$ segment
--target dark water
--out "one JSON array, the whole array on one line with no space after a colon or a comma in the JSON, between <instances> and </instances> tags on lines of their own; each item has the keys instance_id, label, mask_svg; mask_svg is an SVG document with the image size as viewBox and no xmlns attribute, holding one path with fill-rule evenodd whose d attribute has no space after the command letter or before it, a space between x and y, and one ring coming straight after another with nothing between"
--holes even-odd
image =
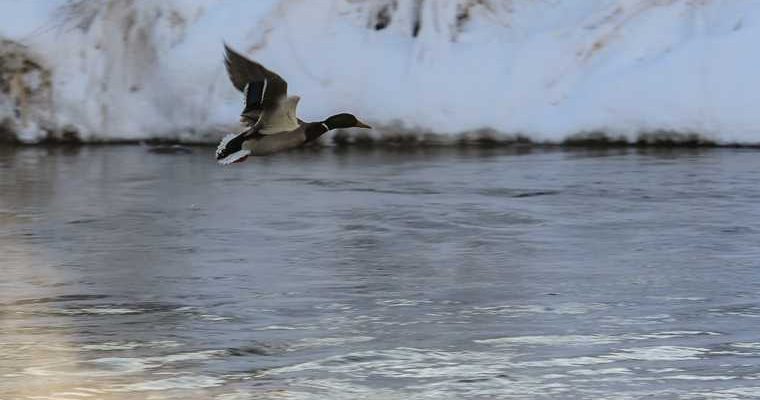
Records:
<instances>
[{"instance_id":1,"label":"dark water","mask_svg":"<svg viewBox=\"0 0 760 400\"><path fill-rule=\"evenodd\" d=\"M731 399L760 398L760 152L727 150L686 151L526 152L441 150L422 152L300 152L253 160L230 168L216 167L209 148L182 155L151 154L138 147L0 150L0 399L352 399Z\"/></svg>"}]
</instances>

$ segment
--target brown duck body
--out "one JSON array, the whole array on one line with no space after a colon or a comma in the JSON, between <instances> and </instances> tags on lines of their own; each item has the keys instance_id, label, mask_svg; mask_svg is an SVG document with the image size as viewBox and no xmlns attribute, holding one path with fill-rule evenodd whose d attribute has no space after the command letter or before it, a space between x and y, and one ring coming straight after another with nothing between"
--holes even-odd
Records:
<instances>
[{"instance_id":1,"label":"brown duck body","mask_svg":"<svg viewBox=\"0 0 760 400\"><path fill-rule=\"evenodd\" d=\"M269 135L254 134L248 139L242 143L242 149L250 151L250 156L264 156L295 148L314 140L329 130L321 123L310 123L300 122L299 127L292 131Z\"/></svg>"}]
</instances>

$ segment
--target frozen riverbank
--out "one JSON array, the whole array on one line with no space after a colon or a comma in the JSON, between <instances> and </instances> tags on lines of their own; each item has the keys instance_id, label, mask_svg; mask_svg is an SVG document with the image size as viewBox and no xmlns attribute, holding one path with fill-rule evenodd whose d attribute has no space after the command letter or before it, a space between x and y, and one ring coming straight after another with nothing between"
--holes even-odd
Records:
<instances>
[{"instance_id":1,"label":"frozen riverbank","mask_svg":"<svg viewBox=\"0 0 760 400\"><path fill-rule=\"evenodd\" d=\"M346 0L227 2L213 0L69 2L67 1L0 2L11 11L0 16L0 35L23 47L51 76L48 102L23 101L0 70L0 116L4 130L24 142L37 142L49 137L89 142L158 139L186 142L211 142L235 127L241 99L228 82L221 62L223 40L281 72L289 80L291 92L304 96L299 109L305 119L318 120L340 110L352 111L378 127L374 138L416 136L415 142L437 137L453 142L480 132L504 140L521 137L536 143L558 143L603 135L611 142L660 141L664 138L698 138L698 142L760 144L760 119L754 109L760 102L760 57L754 49L760 30L760 5L752 2L615 0L541 2L518 0L508 2L459 0L441 1ZM31 87L40 81L28 77L21 80Z\"/></svg>"}]
</instances>

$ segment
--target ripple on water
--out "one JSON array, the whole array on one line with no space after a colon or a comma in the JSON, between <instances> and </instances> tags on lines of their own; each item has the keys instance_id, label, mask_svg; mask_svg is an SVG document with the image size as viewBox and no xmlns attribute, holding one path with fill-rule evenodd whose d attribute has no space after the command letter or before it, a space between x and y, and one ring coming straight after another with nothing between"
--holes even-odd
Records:
<instances>
[{"instance_id":1,"label":"ripple on water","mask_svg":"<svg viewBox=\"0 0 760 400\"><path fill-rule=\"evenodd\" d=\"M677 346L653 346L647 347L621 349L612 353L595 356L586 356L557 358L535 361L529 361L514 363L518 367L572 367L601 364L606 364L621 361L674 361L697 360L705 356L709 353L709 349Z\"/></svg>"},{"instance_id":2,"label":"ripple on water","mask_svg":"<svg viewBox=\"0 0 760 400\"><path fill-rule=\"evenodd\" d=\"M68 306L64 308L30 308L16 310L20 314L34 314L68 316L115 317L124 316L130 316L157 313L166 313L179 314L194 319L212 322L224 322L236 319L231 316L220 315L204 312L204 310L199 308L173 304L146 302L142 303L101 304Z\"/></svg>"},{"instance_id":3,"label":"ripple on water","mask_svg":"<svg viewBox=\"0 0 760 400\"><path fill-rule=\"evenodd\" d=\"M369 336L356 336L352 337L335 337L313 338L306 338L302 339L297 342L290 345L288 350L294 351L312 348L318 348L330 346L341 346L350 344L368 342L373 340L376 338Z\"/></svg>"},{"instance_id":4,"label":"ripple on water","mask_svg":"<svg viewBox=\"0 0 760 400\"><path fill-rule=\"evenodd\" d=\"M384 350L373 350L353 352L289 366L267 370L263 376L294 379L293 391L303 390L307 393L323 392L324 398L341 398L342 393L361 393L367 388L360 384L368 377L400 380L399 385L417 389L414 393L423 397L446 392L448 397L455 395L503 396L507 393L528 398L551 395L557 396L568 391L581 394L586 388L597 386L602 382L628 385L638 381L689 381L694 382L735 380L739 377L729 374L714 375L694 373L678 368L651 369L650 376L643 374L640 366L661 363L682 363L709 357L712 353L710 349L701 347L659 345L613 349L598 354L525 360L529 356L516 349L498 347L505 344L548 346L563 345L606 345L632 340L659 340L665 338L684 338L719 334L700 331L664 331L660 332L613 336L587 335L530 336L479 340L480 345L497 346L486 351L460 351L402 347ZM387 395L394 396L414 396L410 393L391 391Z\"/></svg>"},{"instance_id":5,"label":"ripple on water","mask_svg":"<svg viewBox=\"0 0 760 400\"><path fill-rule=\"evenodd\" d=\"M136 373L159 368L168 364L193 361L201 362L215 358L223 357L229 354L227 350L203 350L205 351L177 353L160 356L144 357L105 357L81 361L75 361L46 366L30 367L24 370L25 374L35 376L92 376L97 377L118 376Z\"/></svg>"},{"instance_id":6,"label":"ripple on water","mask_svg":"<svg viewBox=\"0 0 760 400\"><path fill-rule=\"evenodd\" d=\"M66 309L51 311L52 314L73 315L119 315L138 314L142 314L146 312L146 310L138 308L127 308L105 307L87 307L85 308Z\"/></svg>"},{"instance_id":7,"label":"ripple on water","mask_svg":"<svg viewBox=\"0 0 760 400\"><path fill-rule=\"evenodd\" d=\"M517 316L527 314L554 314L577 315L586 314L602 310L607 309L608 305L600 304L566 303L549 306L543 305L522 305L510 304L491 306L478 306L468 309L460 311L461 314L468 315L492 315Z\"/></svg>"},{"instance_id":8,"label":"ripple on water","mask_svg":"<svg viewBox=\"0 0 760 400\"><path fill-rule=\"evenodd\" d=\"M620 342L622 338L613 336L603 335L546 335L542 336L531 336L509 337L475 340L473 341L476 343L499 346L537 345L539 346L556 345L598 345L616 343Z\"/></svg>"},{"instance_id":9,"label":"ripple on water","mask_svg":"<svg viewBox=\"0 0 760 400\"><path fill-rule=\"evenodd\" d=\"M277 368L267 371L267 375L277 375L308 371L318 371L334 374L347 374L353 377L366 377L370 375L383 376L391 378L447 378L456 377L460 379L467 378L488 377L500 374L512 358L512 354L504 352L446 351L434 349L404 348L395 348L387 350L373 350L357 352L334 356L319 360L286 367Z\"/></svg>"},{"instance_id":10,"label":"ripple on water","mask_svg":"<svg viewBox=\"0 0 760 400\"><path fill-rule=\"evenodd\" d=\"M15 306L37 304L55 303L62 302L80 301L99 300L109 298L109 295L87 294L72 294L70 295L64 295L31 299L23 299L10 303L11 306Z\"/></svg>"},{"instance_id":11,"label":"ripple on water","mask_svg":"<svg viewBox=\"0 0 760 400\"><path fill-rule=\"evenodd\" d=\"M715 332L695 331L666 331L662 332L657 332L634 334L604 335L600 334L584 335L556 335L524 336L508 337L474 340L475 343L502 346L516 346L523 345L546 346L585 346L604 345L618 343L626 341L647 340L659 340L700 336L716 336L721 334Z\"/></svg>"},{"instance_id":12,"label":"ripple on water","mask_svg":"<svg viewBox=\"0 0 760 400\"><path fill-rule=\"evenodd\" d=\"M138 302L134 303L95 304L85 306L77 305L68 306L64 308L44 310L47 313L72 316L110 316L127 315L184 311L185 307L179 305L154 302Z\"/></svg>"},{"instance_id":13,"label":"ripple on water","mask_svg":"<svg viewBox=\"0 0 760 400\"><path fill-rule=\"evenodd\" d=\"M386 300L376 300L375 303L379 305L382 305L390 307L412 307L427 304L431 304L434 302L430 300L400 299L390 299Z\"/></svg>"},{"instance_id":14,"label":"ripple on water","mask_svg":"<svg viewBox=\"0 0 760 400\"><path fill-rule=\"evenodd\" d=\"M135 358L122 358L114 357L112 358L103 358L77 362L76 361L48 366L29 367L24 370L25 375L38 376L77 376L100 377L117 376L138 373L152 367L146 360Z\"/></svg>"},{"instance_id":15,"label":"ripple on water","mask_svg":"<svg viewBox=\"0 0 760 400\"><path fill-rule=\"evenodd\" d=\"M501 187L496 188L488 188L477 191L480 194L486 196L498 197L503 198L503 197L516 198L525 198L541 196L547 196L560 194L560 192L556 190L538 190L520 189Z\"/></svg>"},{"instance_id":16,"label":"ripple on water","mask_svg":"<svg viewBox=\"0 0 760 400\"><path fill-rule=\"evenodd\" d=\"M201 375L191 375L141 382L132 384L118 385L109 390L115 392L132 392L155 391L182 390L202 389L216 387L223 385L226 381L221 378Z\"/></svg>"},{"instance_id":17,"label":"ripple on water","mask_svg":"<svg viewBox=\"0 0 760 400\"><path fill-rule=\"evenodd\" d=\"M314 325L270 325L252 329L258 331L267 331L288 330L315 330L319 328L318 326Z\"/></svg>"},{"instance_id":18,"label":"ripple on water","mask_svg":"<svg viewBox=\"0 0 760 400\"><path fill-rule=\"evenodd\" d=\"M733 347L744 349L760 350L760 342L737 342L739 343L734 343L730 345Z\"/></svg>"},{"instance_id":19,"label":"ripple on water","mask_svg":"<svg viewBox=\"0 0 760 400\"><path fill-rule=\"evenodd\" d=\"M760 306L753 304L744 304L742 305L735 305L720 307L712 308L707 311L711 314L718 316L733 316L753 318L760 318Z\"/></svg>"},{"instance_id":20,"label":"ripple on water","mask_svg":"<svg viewBox=\"0 0 760 400\"><path fill-rule=\"evenodd\" d=\"M172 348L181 346L181 344L175 341L167 340L162 341L136 342L135 341L121 342L105 342L94 344L83 345L81 348L86 351L115 351L132 350L140 348Z\"/></svg>"}]
</instances>

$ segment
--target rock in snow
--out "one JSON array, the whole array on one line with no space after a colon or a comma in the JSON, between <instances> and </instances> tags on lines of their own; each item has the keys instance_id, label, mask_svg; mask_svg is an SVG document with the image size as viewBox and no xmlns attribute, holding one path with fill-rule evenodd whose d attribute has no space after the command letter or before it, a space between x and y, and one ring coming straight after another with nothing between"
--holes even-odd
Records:
<instances>
[{"instance_id":1,"label":"rock in snow","mask_svg":"<svg viewBox=\"0 0 760 400\"><path fill-rule=\"evenodd\" d=\"M223 41L280 72L289 82L290 91L304 97L299 109L305 119L320 120L339 111L351 111L387 133L410 132L456 136L481 131L552 142L600 134L631 141L665 132L697 136L721 143L760 143L760 114L755 111L760 101L760 53L756 49L760 28L760 1L711 0L265 0L247 1L195 0L0 0L0 120L0 135L12 133L25 143L74 135L86 141L173 139L189 142L211 141L236 128L242 98L229 84L221 61Z\"/></svg>"},{"instance_id":2,"label":"rock in snow","mask_svg":"<svg viewBox=\"0 0 760 400\"><path fill-rule=\"evenodd\" d=\"M0 39L0 141L16 141L17 133L35 135L44 132L49 132L53 128L51 73L47 68L43 67L39 58L23 46L13 41Z\"/></svg>"}]
</instances>

